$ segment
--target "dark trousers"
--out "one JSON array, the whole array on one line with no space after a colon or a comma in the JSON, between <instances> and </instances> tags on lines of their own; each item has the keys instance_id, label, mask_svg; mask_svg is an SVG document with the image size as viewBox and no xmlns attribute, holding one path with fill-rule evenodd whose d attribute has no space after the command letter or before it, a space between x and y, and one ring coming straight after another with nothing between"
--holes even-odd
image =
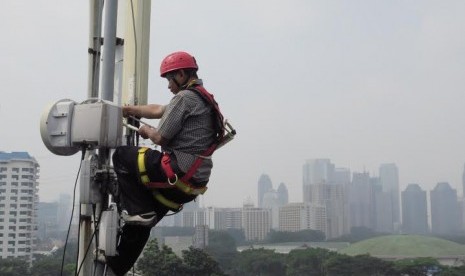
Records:
<instances>
[{"instance_id":1,"label":"dark trousers","mask_svg":"<svg viewBox=\"0 0 465 276\"><path fill-rule=\"evenodd\" d=\"M138 147L132 146L125 146L117 148L113 156L113 164L118 180L119 195L118 198L121 208L127 210L130 215L142 214L155 211L156 215L156 220L152 226L131 225L127 224L123 226L120 241L117 247L118 256L107 257L107 263L116 275L123 275L129 271L134 264L141 253L150 235L151 228L165 216L168 211L168 209L153 198L152 192L142 184L139 173L138 164ZM145 153L145 164L148 175L151 181L156 182L166 180L166 176L160 166L161 156L161 152L154 150L147 150Z\"/></svg>"}]
</instances>

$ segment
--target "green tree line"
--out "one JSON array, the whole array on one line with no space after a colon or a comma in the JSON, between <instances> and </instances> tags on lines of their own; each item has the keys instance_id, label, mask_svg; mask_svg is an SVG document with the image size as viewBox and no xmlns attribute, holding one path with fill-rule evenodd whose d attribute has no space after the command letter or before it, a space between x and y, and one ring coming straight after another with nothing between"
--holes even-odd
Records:
<instances>
[{"instance_id":1,"label":"green tree line","mask_svg":"<svg viewBox=\"0 0 465 276\"><path fill-rule=\"evenodd\" d=\"M203 250L191 247L183 251L181 256L176 255L171 248L165 245L160 246L156 239L152 239L147 245L142 256L136 264L136 271L142 275L175 275L180 276L195 275L202 276L206 275L255 276L285 276L316 275L329 276L360 275L421 276L425 275L446 276L452 276L465 275L465 266L453 267L440 265L436 259L428 258L407 259L396 261L386 261L368 255L350 256L320 248L305 248L293 250L287 254L278 253L273 250L258 248L252 248L238 252L236 238L242 239L238 233L234 233L235 237L226 231L209 231L209 246ZM68 244L63 272L61 270L61 262L63 254L63 248L48 256L37 256L30 269L25 260L19 258L15 259L0 259L0 276L74 275L76 268L76 258L77 248L76 244ZM276 235L271 233L269 240L273 240ZM307 233L306 240L315 233L311 234ZM315 235L314 240L319 238Z\"/></svg>"}]
</instances>

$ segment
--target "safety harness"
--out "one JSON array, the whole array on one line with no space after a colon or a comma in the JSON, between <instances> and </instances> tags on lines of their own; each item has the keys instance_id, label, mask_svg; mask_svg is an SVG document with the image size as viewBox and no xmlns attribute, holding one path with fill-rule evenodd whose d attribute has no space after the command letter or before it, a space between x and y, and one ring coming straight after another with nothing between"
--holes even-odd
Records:
<instances>
[{"instance_id":1,"label":"safety harness","mask_svg":"<svg viewBox=\"0 0 465 276\"><path fill-rule=\"evenodd\" d=\"M225 121L217 103L214 99L213 95L200 85L195 86L188 86L187 89L196 93L214 109L214 119L216 135L215 140L209 148L199 155L185 175L183 175L180 179L171 166L171 159L169 154L165 152L163 153L161 161L161 166L167 177L167 181L163 182L150 182L145 165L145 154L148 149L147 147L141 147L138 151L138 165L141 181L146 187L151 188L154 198L172 211L179 211L182 207L183 204L168 199L160 193L159 189L171 189L176 188L186 194L195 196L206 193L207 187L196 187L189 182L192 177L196 172L204 160L210 157L217 148L232 140L235 134L235 130ZM228 139L224 139L226 135ZM225 127L227 125L229 129Z\"/></svg>"}]
</instances>

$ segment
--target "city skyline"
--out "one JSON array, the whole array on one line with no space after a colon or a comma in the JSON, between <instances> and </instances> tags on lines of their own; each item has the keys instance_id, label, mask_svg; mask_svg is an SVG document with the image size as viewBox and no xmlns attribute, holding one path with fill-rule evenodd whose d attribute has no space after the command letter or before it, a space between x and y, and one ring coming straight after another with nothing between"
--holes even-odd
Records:
<instances>
[{"instance_id":1,"label":"city skyline","mask_svg":"<svg viewBox=\"0 0 465 276\"><path fill-rule=\"evenodd\" d=\"M340 166L359 172L367 171L373 176L381 163L395 163L399 169L399 182L401 191L410 183L419 183L428 191L439 182L447 181L461 194L462 173L465 161L465 130L462 126L465 107L465 76L464 1L452 0L440 2L428 0L398 1L295 1L244 1L224 2L208 0L200 2L184 1L173 2L163 1L152 4L149 59L148 102L153 103L167 103L172 95L168 90L166 80L160 78L158 71L161 59L173 51L184 50L194 54L200 67L199 74L208 90L214 94L224 114L238 131L235 140L215 153L213 171L208 191L202 199L206 205L232 206L250 196L256 200L256 180L265 171L277 183L283 182L288 186L290 202L300 200L302 180L301 165L309 158L328 158ZM39 131L39 119L48 105L61 99L86 100L88 68L88 34L89 2L49 0L45 3L38 1L4 1L0 10L0 24L3 64L0 76L2 85L0 115L2 119L0 151L28 151L41 165L40 198L51 202L61 193L71 194L79 165L79 154L69 157L56 156L49 152L42 143ZM182 10L197 15L196 20L188 17L171 18Z\"/></svg>"}]
</instances>

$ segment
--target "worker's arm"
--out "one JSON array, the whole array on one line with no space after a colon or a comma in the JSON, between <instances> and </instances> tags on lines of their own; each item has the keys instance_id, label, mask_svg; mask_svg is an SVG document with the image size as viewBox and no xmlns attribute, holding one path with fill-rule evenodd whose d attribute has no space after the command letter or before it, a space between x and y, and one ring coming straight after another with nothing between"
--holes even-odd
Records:
<instances>
[{"instance_id":1,"label":"worker's arm","mask_svg":"<svg viewBox=\"0 0 465 276\"><path fill-rule=\"evenodd\" d=\"M165 110L165 106L164 105L152 104L148 104L150 105L146 105L134 106L136 105L124 106L122 107L123 115L124 117L133 116L134 116L142 118L155 119L160 119L162 116Z\"/></svg>"},{"instance_id":2,"label":"worker's arm","mask_svg":"<svg viewBox=\"0 0 465 276\"><path fill-rule=\"evenodd\" d=\"M160 134L156 128L150 127L146 125L144 125L140 127L138 131L142 138L146 139L150 139L154 144L162 146L166 144L167 142L167 140L162 136Z\"/></svg>"}]
</instances>

